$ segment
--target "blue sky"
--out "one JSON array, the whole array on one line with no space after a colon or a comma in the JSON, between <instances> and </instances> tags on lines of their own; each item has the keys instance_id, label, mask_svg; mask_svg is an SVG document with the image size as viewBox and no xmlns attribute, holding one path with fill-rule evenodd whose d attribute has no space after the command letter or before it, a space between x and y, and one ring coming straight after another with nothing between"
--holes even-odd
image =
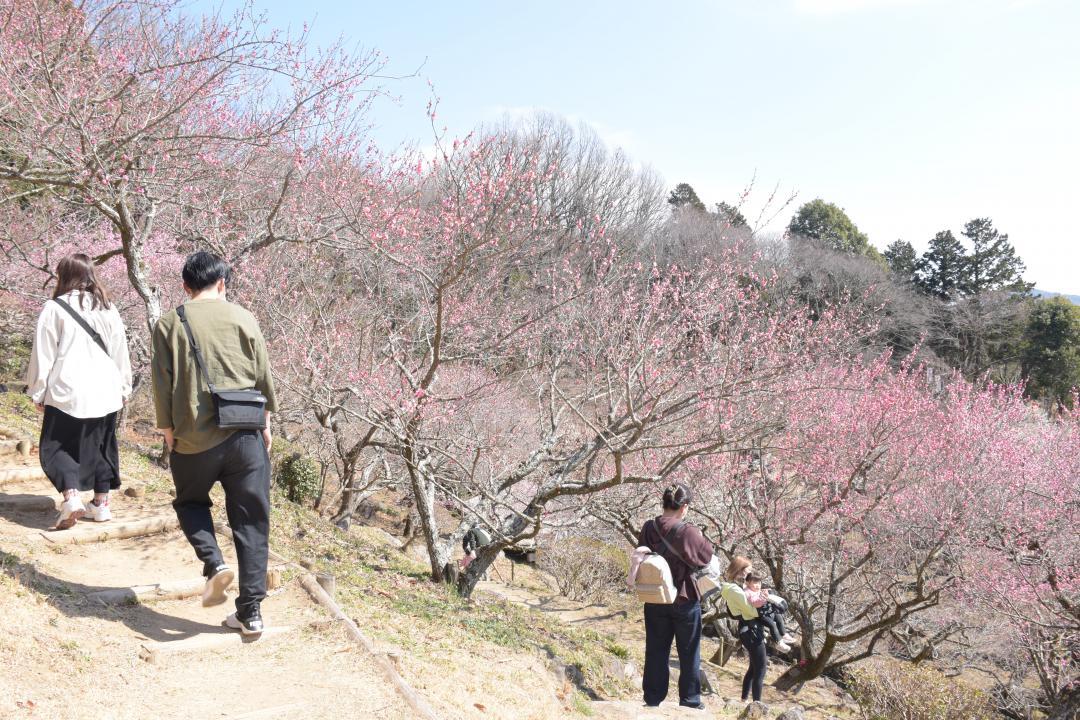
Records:
<instances>
[{"instance_id":1,"label":"blue sky","mask_svg":"<svg viewBox=\"0 0 1080 720\"><path fill-rule=\"evenodd\" d=\"M988 216L1010 237L1028 266L1028 277L1046 289L1080 294L1080 232L1073 210L1080 197L1080 1L1058 0L722 0L674 3L596 0L529 2L368 2L253 0L273 26L296 28L309 20L317 43L342 37L389 56L388 71L406 75L422 65L421 77L389 84L401 102L377 105L371 117L380 144L432 142L424 111L430 79L441 99L439 122L456 135L508 113L540 108L592 125L604 138L660 172L670 185L689 181L707 203L734 201L756 174L757 184L745 214L753 216L774 186L804 202L819 196L842 206L880 249L899 236L921 248L938 229L960 230L969 218ZM782 230L792 207L768 228Z\"/></svg>"}]
</instances>

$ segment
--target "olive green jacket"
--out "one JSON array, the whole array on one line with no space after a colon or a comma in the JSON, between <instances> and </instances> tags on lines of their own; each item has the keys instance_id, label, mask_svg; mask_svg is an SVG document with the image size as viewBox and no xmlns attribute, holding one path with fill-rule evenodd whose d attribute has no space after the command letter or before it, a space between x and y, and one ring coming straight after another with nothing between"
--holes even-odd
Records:
<instances>
[{"instance_id":1,"label":"olive green jacket","mask_svg":"<svg viewBox=\"0 0 1080 720\"><path fill-rule=\"evenodd\" d=\"M157 424L161 429L172 428L175 440L174 451L184 454L200 453L218 445L236 431L217 428L213 402L204 377L199 373L187 335L174 309L163 316L154 329L152 341L152 375ZM187 318L207 366L207 371L216 389L222 390L255 388L267 397L266 411L276 411L275 391L264 339L257 321L249 311L222 298L188 300L184 305Z\"/></svg>"}]
</instances>

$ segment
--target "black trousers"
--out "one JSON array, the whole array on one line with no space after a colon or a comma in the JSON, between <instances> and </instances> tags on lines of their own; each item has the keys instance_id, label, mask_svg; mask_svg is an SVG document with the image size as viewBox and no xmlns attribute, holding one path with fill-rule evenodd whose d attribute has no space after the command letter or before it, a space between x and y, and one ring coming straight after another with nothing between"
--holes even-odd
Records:
<instances>
[{"instance_id":1,"label":"black trousers","mask_svg":"<svg viewBox=\"0 0 1080 720\"><path fill-rule=\"evenodd\" d=\"M700 703L701 684L699 674L701 630L701 607L699 601L689 603L668 605L645 603L644 610L646 645L642 685L644 701L647 705L658 705L664 700L668 691L669 677L669 658L673 639L676 645L679 659L679 702L694 705Z\"/></svg>"},{"instance_id":2,"label":"black trousers","mask_svg":"<svg viewBox=\"0 0 1080 720\"><path fill-rule=\"evenodd\" d=\"M742 688L742 700L746 701L752 696L753 701L759 701L761 697L767 665L767 657L764 625L760 620L756 619L751 621L739 620L739 638L742 645L747 651L749 665L743 679Z\"/></svg>"},{"instance_id":3,"label":"black trousers","mask_svg":"<svg viewBox=\"0 0 1080 720\"><path fill-rule=\"evenodd\" d=\"M787 633L782 614L779 609L770 603L766 602L761 608L758 608L759 617L768 629L771 636L775 643L779 643L783 635Z\"/></svg>"},{"instance_id":4,"label":"black trousers","mask_svg":"<svg viewBox=\"0 0 1080 720\"><path fill-rule=\"evenodd\" d=\"M42 469L58 491L72 490L85 491L93 489L96 493L105 493L120 487L118 446L116 432L116 412L100 418L81 419L71 416L48 404L44 409L42 429L39 441L39 458Z\"/></svg>"},{"instance_id":5,"label":"black trousers","mask_svg":"<svg viewBox=\"0 0 1080 720\"><path fill-rule=\"evenodd\" d=\"M268 562L270 461L261 433L256 430L242 430L236 432L218 446L197 454L171 453L170 462L177 496L173 504L181 528L204 566L204 576L224 561L216 538L211 512L210 490L216 482L220 482L224 491L226 512L232 531L238 562L239 594L236 601L236 609L243 616L266 597L266 575Z\"/></svg>"}]
</instances>

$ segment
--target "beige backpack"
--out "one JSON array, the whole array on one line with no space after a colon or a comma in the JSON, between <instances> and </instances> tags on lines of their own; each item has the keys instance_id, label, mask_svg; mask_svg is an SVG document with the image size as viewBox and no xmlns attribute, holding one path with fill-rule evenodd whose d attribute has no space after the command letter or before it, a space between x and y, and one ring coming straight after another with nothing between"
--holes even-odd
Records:
<instances>
[{"instance_id":1,"label":"beige backpack","mask_svg":"<svg viewBox=\"0 0 1080 720\"><path fill-rule=\"evenodd\" d=\"M644 545L634 549L631 560L631 573L630 582L639 600L644 603L659 604L671 604L676 600L677 590L674 585L670 566L664 557ZM679 523L668 534L674 534L683 523ZM669 547L666 536L662 536L662 541Z\"/></svg>"},{"instance_id":2,"label":"beige backpack","mask_svg":"<svg viewBox=\"0 0 1080 720\"><path fill-rule=\"evenodd\" d=\"M638 566L633 585L638 598L642 603L665 604L672 604L676 597L677 592L673 582L670 566L662 556L652 552L646 547L638 547L636 552L645 551L647 554Z\"/></svg>"},{"instance_id":3,"label":"beige backpack","mask_svg":"<svg viewBox=\"0 0 1080 720\"><path fill-rule=\"evenodd\" d=\"M640 546L633 551L631 557L629 581L641 602L657 604L672 604L676 598L677 590L674 585L670 567L666 559L661 555L644 546ZM720 591L719 560L714 554L709 564L699 568L691 565L681 555L668 541L668 537L673 535L686 523L679 522L666 536L662 535L661 539L666 548L692 570L691 578L697 588L700 600L704 602Z\"/></svg>"}]
</instances>

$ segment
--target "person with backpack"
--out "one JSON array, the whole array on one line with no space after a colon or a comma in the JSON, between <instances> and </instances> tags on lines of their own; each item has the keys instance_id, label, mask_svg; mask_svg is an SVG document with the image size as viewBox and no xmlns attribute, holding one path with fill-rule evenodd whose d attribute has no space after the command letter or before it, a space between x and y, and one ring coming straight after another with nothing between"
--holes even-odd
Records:
<instances>
[{"instance_id":1,"label":"person with backpack","mask_svg":"<svg viewBox=\"0 0 1080 720\"><path fill-rule=\"evenodd\" d=\"M63 497L55 527L59 530L71 528L84 516L100 523L112 519L108 493L120 487L118 442L116 432L117 416L132 391L132 376L124 323L97 276L90 257L79 252L63 258L56 268L57 283L51 300L45 304L37 321L27 376L27 393L44 417L38 447L42 470ZM94 501L84 504L80 494L93 489Z\"/></svg>"},{"instance_id":2,"label":"person with backpack","mask_svg":"<svg viewBox=\"0 0 1080 720\"><path fill-rule=\"evenodd\" d=\"M259 635L264 629L260 602L265 598L269 546L271 433L267 419L277 406L265 342L256 318L247 310L226 300L226 286L231 268L219 256L200 250L187 258L182 271L183 287L190 299L157 321L152 337L152 374L157 423L170 450L170 465L176 491L173 506L182 529L202 564L206 581L201 600L205 607L226 602L226 591L237 574L225 564L216 538L209 493L219 481L225 493L225 506L239 565L239 593L235 601L236 611L227 617L224 624L247 635Z\"/></svg>"},{"instance_id":3,"label":"person with backpack","mask_svg":"<svg viewBox=\"0 0 1080 720\"><path fill-rule=\"evenodd\" d=\"M462 539L462 546L464 555L460 563L461 570L466 569L471 562L476 559L478 549L491 543L491 537L487 530L475 523L465 534Z\"/></svg>"},{"instance_id":4,"label":"person with backpack","mask_svg":"<svg viewBox=\"0 0 1080 720\"><path fill-rule=\"evenodd\" d=\"M754 702L760 702L767 665L766 636L765 628L758 611L748 598L744 587L747 576L753 572L752 562L744 556L735 556L729 563L721 589L721 596L727 605L729 612L739 618L738 627L740 642L747 651L748 659L748 668L743 677L741 699L746 702L752 696Z\"/></svg>"},{"instance_id":5,"label":"person with backpack","mask_svg":"<svg viewBox=\"0 0 1080 720\"><path fill-rule=\"evenodd\" d=\"M704 710L699 672L701 631L701 598L692 574L712 561L713 548L698 528L684 522L693 496L688 485L677 483L665 488L662 499L663 513L645 523L639 534L637 546L647 548L667 561L675 594L672 602L645 602L644 607L646 642L642 687L645 705L652 707L658 706L667 696L669 681L669 658L673 639L679 656L679 705Z\"/></svg>"}]
</instances>

